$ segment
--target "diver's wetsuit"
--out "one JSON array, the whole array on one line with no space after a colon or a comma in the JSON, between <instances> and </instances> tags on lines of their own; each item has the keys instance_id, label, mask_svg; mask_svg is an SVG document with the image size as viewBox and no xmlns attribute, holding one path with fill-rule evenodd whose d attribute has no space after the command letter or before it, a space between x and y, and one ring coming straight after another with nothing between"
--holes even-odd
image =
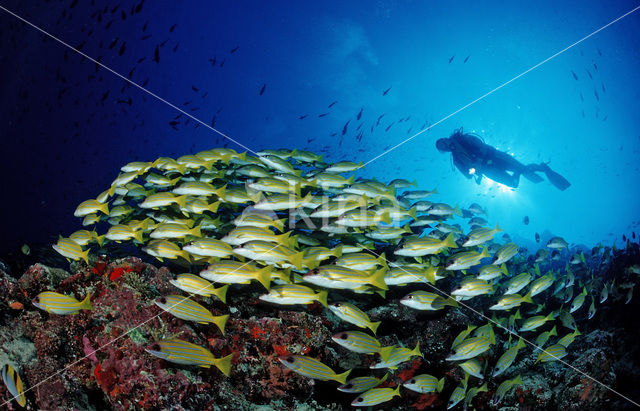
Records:
<instances>
[{"instance_id":1,"label":"diver's wetsuit","mask_svg":"<svg viewBox=\"0 0 640 411\"><path fill-rule=\"evenodd\" d=\"M520 176L523 175L531 181L537 183L543 180L536 172L544 172L551 183L561 190L564 190L570 186L569 182L561 176L550 169L547 164L523 164L510 155L500 151L491 146L484 143L479 137L469 134L464 134L459 129L447 139L441 139L435 144L440 151L450 151L455 165L462 174L469 178L475 175L478 185L484 176L513 188L518 187Z\"/></svg>"}]
</instances>

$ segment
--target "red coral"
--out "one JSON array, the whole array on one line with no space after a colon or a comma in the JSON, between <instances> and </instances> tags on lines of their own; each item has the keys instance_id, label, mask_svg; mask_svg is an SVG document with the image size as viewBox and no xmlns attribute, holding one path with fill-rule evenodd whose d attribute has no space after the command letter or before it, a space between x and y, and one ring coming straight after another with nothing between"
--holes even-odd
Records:
<instances>
[{"instance_id":1,"label":"red coral","mask_svg":"<svg viewBox=\"0 0 640 411\"><path fill-rule=\"evenodd\" d=\"M274 345L276 344L272 345L273 348L275 353L279 356L285 356L289 354L287 347L283 345Z\"/></svg>"},{"instance_id":2,"label":"red coral","mask_svg":"<svg viewBox=\"0 0 640 411\"><path fill-rule=\"evenodd\" d=\"M403 381L406 381L413 377L418 368L421 366L421 360L419 359L414 359L411 363L411 367L402 371L398 374L399 378Z\"/></svg>"},{"instance_id":3,"label":"red coral","mask_svg":"<svg viewBox=\"0 0 640 411\"><path fill-rule=\"evenodd\" d=\"M105 261L98 261L100 262L96 262L95 266L91 269L94 274L101 275L103 274L105 269L107 265L107 262Z\"/></svg>"},{"instance_id":4,"label":"red coral","mask_svg":"<svg viewBox=\"0 0 640 411\"><path fill-rule=\"evenodd\" d=\"M414 403L410 405L418 410L424 410L430 407L435 406L438 399L438 395L436 394L422 394L415 403Z\"/></svg>"},{"instance_id":5,"label":"red coral","mask_svg":"<svg viewBox=\"0 0 640 411\"><path fill-rule=\"evenodd\" d=\"M125 270L121 267L117 267L113 269L109 277L110 281L114 281L118 279L124 274Z\"/></svg>"},{"instance_id":6,"label":"red coral","mask_svg":"<svg viewBox=\"0 0 640 411\"><path fill-rule=\"evenodd\" d=\"M267 331L257 326L253 326L250 331L250 333L253 339L265 340L264 339L262 336L262 335L267 334Z\"/></svg>"}]
</instances>

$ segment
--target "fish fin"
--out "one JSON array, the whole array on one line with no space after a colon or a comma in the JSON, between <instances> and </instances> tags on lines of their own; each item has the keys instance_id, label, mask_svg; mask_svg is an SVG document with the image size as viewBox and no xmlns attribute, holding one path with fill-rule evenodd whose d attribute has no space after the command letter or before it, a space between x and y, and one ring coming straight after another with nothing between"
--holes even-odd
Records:
<instances>
[{"instance_id":1,"label":"fish fin","mask_svg":"<svg viewBox=\"0 0 640 411\"><path fill-rule=\"evenodd\" d=\"M388 288L384 280L387 269L385 268L381 268L368 277L368 283L382 290L387 290Z\"/></svg>"},{"instance_id":2,"label":"fish fin","mask_svg":"<svg viewBox=\"0 0 640 411\"><path fill-rule=\"evenodd\" d=\"M301 251L296 253L289 256L289 262L297 268L301 270L303 267L304 252L302 251Z\"/></svg>"},{"instance_id":3,"label":"fish fin","mask_svg":"<svg viewBox=\"0 0 640 411\"><path fill-rule=\"evenodd\" d=\"M453 233L449 233L443 242L445 247L452 248L458 248L458 246L455 242L453 235Z\"/></svg>"},{"instance_id":4,"label":"fish fin","mask_svg":"<svg viewBox=\"0 0 640 411\"><path fill-rule=\"evenodd\" d=\"M442 391L444 387L444 381L445 381L444 377L439 380L438 381L436 389L438 393L442 392Z\"/></svg>"},{"instance_id":5,"label":"fish fin","mask_svg":"<svg viewBox=\"0 0 640 411\"><path fill-rule=\"evenodd\" d=\"M549 333L549 336L557 336L557 332L555 324L552 329Z\"/></svg>"},{"instance_id":6,"label":"fish fin","mask_svg":"<svg viewBox=\"0 0 640 411\"><path fill-rule=\"evenodd\" d=\"M272 267L271 269L270 265L259 270L256 274L256 280L259 282L269 291L270 287L271 273Z\"/></svg>"},{"instance_id":7,"label":"fish fin","mask_svg":"<svg viewBox=\"0 0 640 411\"><path fill-rule=\"evenodd\" d=\"M382 361L385 362L389 359L390 354L391 354L395 347L396 346L387 346L385 347L381 347L378 352L380 356Z\"/></svg>"},{"instance_id":8,"label":"fish fin","mask_svg":"<svg viewBox=\"0 0 640 411\"><path fill-rule=\"evenodd\" d=\"M214 359L213 365L215 365L224 375L228 377L230 374L231 365L231 361L234 355L233 353L224 357L216 359Z\"/></svg>"},{"instance_id":9,"label":"fish fin","mask_svg":"<svg viewBox=\"0 0 640 411\"><path fill-rule=\"evenodd\" d=\"M378 322L370 322L368 327L374 334L375 335L379 326L381 323L381 321L376 321Z\"/></svg>"},{"instance_id":10,"label":"fish fin","mask_svg":"<svg viewBox=\"0 0 640 411\"><path fill-rule=\"evenodd\" d=\"M175 200L181 209L184 209L186 205L187 195L181 195L183 196L179 196L175 197Z\"/></svg>"},{"instance_id":11,"label":"fish fin","mask_svg":"<svg viewBox=\"0 0 640 411\"><path fill-rule=\"evenodd\" d=\"M223 315L214 317L214 323L220 330L223 336L224 336L225 332L225 328L229 315L227 314L228 315Z\"/></svg>"},{"instance_id":12,"label":"fish fin","mask_svg":"<svg viewBox=\"0 0 640 411\"><path fill-rule=\"evenodd\" d=\"M415 347L411 352L412 355L423 357L422 353L420 351L420 342L418 341Z\"/></svg>"},{"instance_id":13,"label":"fish fin","mask_svg":"<svg viewBox=\"0 0 640 411\"><path fill-rule=\"evenodd\" d=\"M80 309L91 310L93 310L93 307L90 300L91 296L91 293L87 293L86 297L84 299L80 304Z\"/></svg>"},{"instance_id":14,"label":"fish fin","mask_svg":"<svg viewBox=\"0 0 640 411\"><path fill-rule=\"evenodd\" d=\"M340 374L336 374L334 378L332 379L334 380L341 383L341 384L345 384L348 376L352 370L350 369Z\"/></svg>"},{"instance_id":15,"label":"fish fin","mask_svg":"<svg viewBox=\"0 0 640 411\"><path fill-rule=\"evenodd\" d=\"M228 283L227 285L224 286L216 289L215 289L213 294L224 303L226 304L226 294L229 287Z\"/></svg>"},{"instance_id":16,"label":"fish fin","mask_svg":"<svg viewBox=\"0 0 640 411\"><path fill-rule=\"evenodd\" d=\"M135 240L141 243L144 243L143 234L144 236L144 230L139 230L134 232L133 237Z\"/></svg>"},{"instance_id":17,"label":"fish fin","mask_svg":"<svg viewBox=\"0 0 640 411\"><path fill-rule=\"evenodd\" d=\"M316 294L316 300L321 303L324 307L328 307L327 300L328 292L325 290L321 291Z\"/></svg>"}]
</instances>

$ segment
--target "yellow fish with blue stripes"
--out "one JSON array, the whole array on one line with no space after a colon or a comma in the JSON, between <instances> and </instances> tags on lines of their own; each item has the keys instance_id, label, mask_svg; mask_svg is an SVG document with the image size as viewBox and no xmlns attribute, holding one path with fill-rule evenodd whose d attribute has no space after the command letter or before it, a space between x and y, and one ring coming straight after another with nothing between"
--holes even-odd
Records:
<instances>
[{"instance_id":1,"label":"yellow fish with blue stripes","mask_svg":"<svg viewBox=\"0 0 640 411\"><path fill-rule=\"evenodd\" d=\"M279 357L278 360L286 367L301 375L314 379L325 381L332 380L344 384L351 370L338 374L329 367L318 360L314 358L300 355L289 355Z\"/></svg>"},{"instance_id":2,"label":"yellow fish with blue stripes","mask_svg":"<svg viewBox=\"0 0 640 411\"><path fill-rule=\"evenodd\" d=\"M155 356L174 363L185 365L196 365L204 368L208 368L212 365L216 366L225 376L229 376L233 354L220 358L215 358L211 352L207 349L180 339L174 338L157 341L145 350L149 353Z\"/></svg>"},{"instance_id":3,"label":"yellow fish with blue stripes","mask_svg":"<svg viewBox=\"0 0 640 411\"><path fill-rule=\"evenodd\" d=\"M81 301L69 296L50 291L46 291L37 295L33 302L34 306L50 313L62 315L78 314L80 310L92 310L93 308L90 299L92 294L88 293L85 298Z\"/></svg>"}]
</instances>

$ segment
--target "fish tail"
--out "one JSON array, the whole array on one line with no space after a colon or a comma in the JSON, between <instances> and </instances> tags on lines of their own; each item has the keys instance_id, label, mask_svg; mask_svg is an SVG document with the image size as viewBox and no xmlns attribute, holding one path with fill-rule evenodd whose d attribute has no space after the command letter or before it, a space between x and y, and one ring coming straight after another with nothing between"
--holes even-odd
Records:
<instances>
[{"instance_id":1,"label":"fish tail","mask_svg":"<svg viewBox=\"0 0 640 411\"><path fill-rule=\"evenodd\" d=\"M549 331L549 336L557 336L557 332L555 324L554 326L550 332Z\"/></svg>"},{"instance_id":2,"label":"fish tail","mask_svg":"<svg viewBox=\"0 0 640 411\"><path fill-rule=\"evenodd\" d=\"M212 203L207 207L207 210L213 213L216 213L219 207L220 203L220 201L216 201Z\"/></svg>"},{"instance_id":3,"label":"fish tail","mask_svg":"<svg viewBox=\"0 0 640 411\"><path fill-rule=\"evenodd\" d=\"M236 157L242 161L246 161L246 150L245 152L239 153Z\"/></svg>"},{"instance_id":4,"label":"fish tail","mask_svg":"<svg viewBox=\"0 0 640 411\"><path fill-rule=\"evenodd\" d=\"M328 307L327 300L328 291L324 290L319 292L316 295L316 300L321 303L324 307Z\"/></svg>"},{"instance_id":5,"label":"fish tail","mask_svg":"<svg viewBox=\"0 0 640 411\"><path fill-rule=\"evenodd\" d=\"M231 365L231 361L234 355L233 353L224 357L215 359L211 363L216 366L224 375L228 377L230 374Z\"/></svg>"},{"instance_id":6,"label":"fish tail","mask_svg":"<svg viewBox=\"0 0 640 411\"><path fill-rule=\"evenodd\" d=\"M345 384L348 376L352 370L350 369L345 372L340 374L336 374L334 378L332 379L342 384Z\"/></svg>"},{"instance_id":7,"label":"fish tail","mask_svg":"<svg viewBox=\"0 0 640 411\"><path fill-rule=\"evenodd\" d=\"M257 272L256 276L256 280L259 282L269 291L270 287L271 271L271 267L268 266L261 269Z\"/></svg>"},{"instance_id":8,"label":"fish tail","mask_svg":"<svg viewBox=\"0 0 640 411\"><path fill-rule=\"evenodd\" d=\"M522 302L533 303L531 293L531 291L529 291L526 295L522 297Z\"/></svg>"},{"instance_id":9,"label":"fish tail","mask_svg":"<svg viewBox=\"0 0 640 411\"><path fill-rule=\"evenodd\" d=\"M457 248L458 246L455 241L453 237L453 233L449 233L443 242L443 244L445 247L452 248Z\"/></svg>"},{"instance_id":10,"label":"fish tail","mask_svg":"<svg viewBox=\"0 0 640 411\"><path fill-rule=\"evenodd\" d=\"M183 177L176 177L175 179L169 180L169 182L171 186L175 186L180 180Z\"/></svg>"},{"instance_id":11,"label":"fish tail","mask_svg":"<svg viewBox=\"0 0 640 411\"><path fill-rule=\"evenodd\" d=\"M420 344L419 340L416 344L415 348L411 351L411 354L417 356L423 357L422 353L420 351Z\"/></svg>"},{"instance_id":12,"label":"fish tail","mask_svg":"<svg viewBox=\"0 0 640 411\"><path fill-rule=\"evenodd\" d=\"M105 236L106 235L101 235L103 236L96 236L95 238L97 243L100 247L104 244Z\"/></svg>"},{"instance_id":13,"label":"fish tail","mask_svg":"<svg viewBox=\"0 0 640 411\"><path fill-rule=\"evenodd\" d=\"M84 260L87 265L89 265L89 259L88 257L89 251L88 249L86 250L81 252L81 258Z\"/></svg>"},{"instance_id":14,"label":"fish tail","mask_svg":"<svg viewBox=\"0 0 640 411\"><path fill-rule=\"evenodd\" d=\"M388 288L384 280L387 269L385 268L381 268L372 274L368 279L370 284L378 288L383 290L387 290Z\"/></svg>"},{"instance_id":15,"label":"fish tail","mask_svg":"<svg viewBox=\"0 0 640 411\"><path fill-rule=\"evenodd\" d=\"M504 230L499 226L499 225L497 222L496 225L494 229L495 232L500 232Z\"/></svg>"},{"instance_id":16,"label":"fish tail","mask_svg":"<svg viewBox=\"0 0 640 411\"><path fill-rule=\"evenodd\" d=\"M197 225L190 230L190 234L196 237L202 237L202 233L201 232L200 227L201 226Z\"/></svg>"},{"instance_id":17,"label":"fish tail","mask_svg":"<svg viewBox=\"0 0 640 411\"><path fill-rule=\"evenodd\" d=\"M378 263L382 266L384 267L388 267L386 257L384 251L377 259Z\"/></svg>"},{"instance_id":18,"label":"fish tail","mask_svg":"<svg viewBox=\"0 0 640 411\"><path fill-rule=\"evenodd\" d=\"M89 310L93 310L93 307L90 300L91 296L91 293L87 293L86 297L84 299L80 304L79 308L82 309Z\"/></svg>"},{"instance_id":19,"label":"fish tail","mask_svg":"<svg viewBox=\"0 0 640 411\"><path fill-rule=\"evenodd\" d=\"M381 215L379 220L387 224L391 224L391 221L389 211L384 211Z\"/></svg>"},{"instance_id":20,"label":"fish tail","mask_svg":"<svg viewBox=\"0 0 640 411\"><path fill-rule=\"evenodd\" d=\"M227 185L226 184L221 187L217 189L214 190L214 192L218 198L224 198L226 193L226 189Z\"/></svg>"},{"instance_id":21,"label":"fish tail","mask_svg":"<svg viewBox=\"0 0 640 411\"><path fill-rule=\"evenodd\" d=\"M381 321L376 321L378 322L371 322L368 324L368 328L374 333L374 336L377 332L377 330L379 326L381 323Z\"/></svg>"},{"instance_id":22,"label":"fish tail","mask_svg":"<svg viewBox=\"0 0 640 411\"><path fill-rule=\"evenodd\" d=\"M286 220L284 217L283 219L275 220L272 223L273 226L281 232L285 231L284 230L284 225Z\"/></svg>"},{"instance_id":23,"label":"fish tail","mask_svg":"<svg viewBox=\"0 0 640 411\"><path fill-rule=\"evenodd\" d=\"M301 251L296 253L289 256L289 262L297 268L301 270L303 267L304 252L302 251Z\"/></svg>"},{"instance_id":24,"label":"fish tail","mask_svg":"<svg viewBox=\"0 0 640 411\"><path fill-rule=\"evenodd\" d=\"M222 302L226 304L226 294L229 287L228 283L227 285L224 286L216 289L214 291L214 295L216 295Z\"/></svg>"},{"instance_id":25,"label":"fish tail","mask_svg":"<svg viewBox=\"0 0 640 411\"><path fill-rule=\"evenodd\" d=\"M207 171L211 171L211 170L215 162L215 160L207 160L209 161L205 161L204 164L205 169L209 170Z\"/></svg>"},{"instance_id":26,"label":"fish tail","mask_svg":"<svg viewBox=\"0 0 640 411\"><path fill-rule=\"evenodd\" d=\"M508 276L508 270L505 263L503 263L500 268L502 273L506 276Z\"/></svg>"},{"instance_id":27,"label":"fish tail","mask_svg":"<svg viewBox=\"0 0 640 411\"><path fill-rule=\"evenodd\" d=\"M438 381L436 389L438 393L442 392L442 391L444 387L444 377L439 380Z\"/></svg>"},{"instance_id":28,"label":"fish tail","mask_svg":"<svg viewBox=\"0 0 640 411\"><path fill-rule=\"evenodd\" d=\"M136 240L141 243L144 243L143 237L144 233L144 230L139 230L134 232L133 237Z\"/></svg>"},{"instance_id":29,"label":"fish tail","mask_svg":"<svg viewBox=\"0 0 640 411\"><path fill-rule=\"evenodd\" d=\"M341 257L342 255L343 246L341 245L340 245L336 247L332 250L332 255L337 258Z\"/></svg>"},{"instance_id":30,"label":"fish tail","mask_svg":"<svg viewBox=\"0 0 640 411\"><path fill-rule=\"evenodd\" d=\"M226 315L216 316L213 321L215 325L219 328L223 336L225 335L225 327L229 316L228 314Z\"/></svg>"},{"instance_id":31,"label":"fish tail","mask_svg":"<svg viewBox=\"0 0 640 411\"><path fill-rule=\"evenodd\" d=\"M445 299L444 300L443 304L446 305L448 305L454 307L458 307L459 304L458 303L453 297L449 297Z\"/></svg>"},{"instance_id":32,"label":"fish tail","mask_svg":"<svg viewBox=\"0 0 640 411\"><path fill-rule=\"evenodd\" d=\"M105 215L109 215L108 203L103 203L99 208L99 210L103 212Z\"/></svg>"},{"instance_id":33,"label":"fish tail","mask_svg":"<svg viewBox=\"0 0 640 411\"><path fill-rule=\"evenodd\" d=\"M458 205L456 205L453 210L454 214L459 215L457 216L462 216L462 213ZM434 190L435 192L435 189Z\"/></svg>"},{"instance_id":34,"label":"fish tail","mask_svg":"<svg viewBox=\"0 0 640 411\"><path fill-rule=\"evenodd\" d=\"M175 200L178 205L182 208L185 208L186 205L187 195L181 195L183 196L179 196L175 197Z\"/></svg>"},{"instance_id":35,"label":"fish tail","mask_svg":"<svg viewBox=\"0 0 640 411\"><path fill-rule=\"evenodd\" d=\"M381 347L378 352L383 362L385 362L389 359L390 355L394 349L396 347L394 346L387 346L385 347Z\"/></svg>"}]
</instances>

